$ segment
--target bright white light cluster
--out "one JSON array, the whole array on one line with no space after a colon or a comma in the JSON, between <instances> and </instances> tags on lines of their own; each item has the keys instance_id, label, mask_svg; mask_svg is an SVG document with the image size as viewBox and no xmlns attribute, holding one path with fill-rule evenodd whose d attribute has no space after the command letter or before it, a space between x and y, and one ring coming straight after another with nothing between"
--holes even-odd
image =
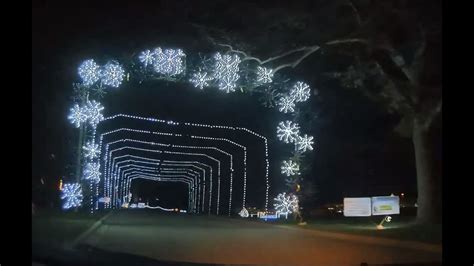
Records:
<instances>
[{"instance_id":1,"label":"bright white light cluster","mask_svg":"<svg viewBox=\"0 0 474 266\"><path fill-rule=\"evenodd\" d=\"M192 86L199 88L199 89L203 89L205 87L209 86L208 80L209 81L213 79L210 75L209 77L207 72L195 72L189 81L194 85Z\"/></svg>"},{"instance_id":2,"label":"bright white light cluster","mask_svg":"<svg viewBox=\"0 0 474 266\"><path fill-rule=\"evenodd\" d=\"M282 164L281 169L281 173L286 175L289 176L295 175L299 175L299 165L291 160L287 160L289 161L283 161Z\"/></svg>"},{"instance_id":3,"label":"bright white light cluster","mask_svg":"<svg viewBox=\"0 0 474 266\"><path fill-rule=\"evenodd\" d=\"M78 129L82 123L88 121L94 129L104 118L102 112L105 108L99 103L94 100L90 101L88 100L85 106L80 107L77 103L70 110L70 114L68 118L72 124L74 124Z\"/></svg>"},{"instance_id":4,"label":"bright white light cluster","mask_svg":"<svg viewBox=\"0 0 474 266\"><path fill-rule=\"evenodd\" d=\"M279 111L284 113L293 112L295 111L295 100L293 97L289 96L284 96L279 99L278 103L277 103L279 107Z\"/></svg>"},{"instance_id":5,"label":"bright white light cluster","mask_svg":"<svg viewBox=\"0 0 474 266\"><path fill-rule=\"evenodd\" d=\"M72 124L74 124L76 128L79 128L81 124L82 123L86 121L87 121L88 115L87 117L86 109L82 107L82 108L77 104L75 104L70 110L70 114L68 117L68 118Z\"/></svg>"},{"instance_id":6,"label":"bright white light cluster","mask_svg":"<svg viewBox=\"0 0 474 266\"><path fill-rule=\"evenodd\" d=\"M98 157L100 151L99 149L99 145L94 143L93 141L88 141L85 146L83 146L84 151L85 149L85 155L84 153L85 158L93 159L97 157Z\"/></svg>"},{"instance_id":7,"label":"bright white light cluster","mask_svg":"<svg viewBox=\"0 0 474 266\"><path fill-rule=\"evenodd\" d=\"M240 77L238 73L239 69L239 64L241 61L238 55L223 55L217 52L214 57L215 61L214 70L214 77L218 82L218 86L219 90L227 91L227 93L234 92L237 85L237 81Z\"/></svg>"},{"instance_id":8,"label":"bright white light cluster","mask_svg":"<svg viewBox=\"0 0 474 266\"><path fill-rule=\"evenodd\" d=\"M100 79L101 75L100 67L99 66L93 59L88 59L90 60L86 60L79 66L78 71L78 73L82 81L85 86L90 86L92 85Z\"/></svg>"},{"instance_id":9,"label":"bright white light cluster","mask_svg":"<svg viewBox=\"0 0 474 266\"><path fill-rule=\"evenodd\" d=\"M118 63L114 61L109 62L105 66L101 67L92 59L84 61L78 68L78 73L82 81L84 86L90 86L99 81L99 80L105 85L113 87L119 87L121 84L125 76L125 72L122 66Z\"/></svg>"},{"instance_id":10,"label":"bright white light cluster","mask_svg":"<svg viewBox=\"0 0 474 266\"><path fill-rule=\"evenodd\" d=\"M249 216L249 214L247 209L245 208L243 208L239 213L240 216L244 218L250 217Z\"/></svg>"},{"instance_id":11,"label":"bright white light cluster","mask_svg":"<svg viewBox=\"0 0 474 266\"><path fill-rule=\"evenodd\" d=\"M100 174L101 176L100 168L100 164L97 162L90 162L86 164L84 171L84 178L87 180L93 181L97 184L100 180Z\"/></svg>"},{"instance_id":12,"label":"bright white light cluster","mask_svg":"<svg viewBox=\"0 0 474 266\"><path fill-rule=\"evenodd\" d=\"M64 200L63 207L63 209L69 209L75 207L80 207L82 203L83 196L82 193L82 189L79 183L65 183L62 190L61 195L61 199Z\"/></svg>"},{"instance_id":13,"label":"bright white light cluster","mask_svg":"<svg viewBox=\"0 0 474 266\"><path fill-rule=\"evenodd\" d=\"M98 125L100 121L104 120L104 118L102 114L102 110L104 110L104 108L100 103L93 100L91 101L87 101L87 103L85 109L86 110L87 118L92 127L94 128Z\"/></svg>"},{"instance_id":14,"label":"bright white light cluster","mask_svg":"<svg viewBox=\"0 0 474 266\"><path fill-rule=\"evenodd\" d=\"M298 137L295 143L297 150L302 151L300 152L305 152L308 150L313 150L313 149L312 145L314 144L312 136L307 136L307 134L303 135L305 136L298 136Z\"/></svg>"},{"instance_id":15,"label":"bright white light cluster","mask_svg":"<svg viewBox=\"0 0 474 266\"><path fill-rule=\"evenodd\" d=\"M257 67L257 81L263 83L271 83L274 74L273 70L268 68L262 67L258 66L260 67Z\"/></svg>"},{"instance_id":16,"label":"bright white light cluster","mask_svg":"<svg viewBox=\"0 0 474 266\"><path fill-rule=\"evenodd\" d=\"M280 122L277 128L277 136L278 138L286 143L293 143L296 139L299 133L299 125L290 121L286 120L288 121Z\"/></svg>"},{"instance_id":17,"label":"bright white light cluster","mask_svg":"<svg viewBox=\"0 0 474 266\"><path fill-rule=\"evenodd\" d=\"M183 59L186 55L181 49L166 49L162 50L161 48L156 48L153 53L154 58L153 61L154 70L159 73L167 75L172 76L182 73L184 71L185 67Z\"/></svg>"},{"instance_id":18,"label":"bright white light cluster","mask_svg":"<svg viewBox=\"0 0 474 266\"><path fill-rule=\"evenodd\" d=\"M294 195L286 195L286 193L281 193L275 198L274 199L275 201L274 206L275 210L280 214L288 215L294 212L297 212L299 207L298 202L298 198Z\"/></svg>"},{"instance_id":19,"label":"bright white light cluster","mask_svg":"<svg viewBox=\"0 0 474 266\"><path fill-rule=\"evenodd\" d=\"M303 82L296 82L296 84L295 84L290 92L290 96L294 98L296 102L303 102L309 99L310 95L310 89L309 85Z\"/></svg>"},{"instance_id":20,"label":"bright white light cluster","mask_svg":"<svg viewBox=\"0 0 474 266\"><path fill-rule=\"evenodd\" d=\"M121 85L123 80L125 76L125 72L121 65L115 62L108 62L104 67L101 73L101 79L104 85L106 85L117 88Z\"/></svg>"},{"instance_id":21,"label":"bright white light cluster","mask_svg":"<svg viewBox=\"0 0 474 266\"><path fill-rule=\"evenodd\" d=\"M139 57L140 62L144 64L145 68L146 67L149 65L153 65L154 59L154 53L149 50L146 50L142 52Z\"/></svg>"}]
</instances>

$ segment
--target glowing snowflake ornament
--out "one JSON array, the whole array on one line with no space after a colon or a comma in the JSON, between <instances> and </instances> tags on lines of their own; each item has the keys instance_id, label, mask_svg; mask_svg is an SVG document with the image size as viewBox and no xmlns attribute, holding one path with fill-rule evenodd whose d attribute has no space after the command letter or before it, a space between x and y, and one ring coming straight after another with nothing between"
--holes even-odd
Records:
<instances>
[{"instance_id":1,"label":"glowing snowflake ornament","mask_svg":"<svg viewBox=\"0 0 474 266\"><path fill-rule=\"evenodd\" d=\"M278 126L277 127L277 136L280 140L285 142L286 143L293 143L296 139L299 133L299 125L290 121L283 121L285 122L280 122Z\"/></svg>"},{"instance_id":2,"label":"glowing snowflake ornament","mask_svg":"<svg viewBox=\"0 0 474 266\"><path fill-rule=\"evenodd\" d=\"M214 57L215 63L213 76L218 82L218 86L219 90L223 90L227 93L234 92L237 86L237 82L240 77L238 73L239 69L239 64L241 61L238 55L223 55L217 52Z\"/></svg>"},{"instance_id":3,"label":"glowing snowflake ornament","mask_svg":"<svg viewBox=\"0 0 474 266\"><path fill-rule=\"evenodd\" d=\"M274 198L275 201L274 206L275 210L280 214L286 215L286 217L290 214L298 211L299 205L298 198L294 195L286 195L286 193L279 193L276 198Z\"/></svg>"},{"instance_id":4,"label":"glowing snowflake ornament","mask_svg":"<svg viewBox=\"0 0 474 266\"><path fill-rule=\"evenodd\" d=\"M200 89L202 89L205 87L209 86L208 80L209 81L213 79L211 76L208 76L208 73L204 72L195 72L189 81L196 87Z\"/></svg>"},{"instance_id":5,"label":"glowing snowflake ornament","mask_svg":"<svg viewBox=\"0 0 474 266\"><path fill-rule=\"evenodd\" d=\"M61 194L61 199L64 200L63 207L63 209L69 209L75 207L79 207L81 206L83 197L82 193L82 189L79 183L67 183L63 185L63 188Z\"/></svg>"},{"instance_id":6,"label":"glowing snowflake ornament","mask_svg":"<svg viewBox=\"0 0 474 266\"><path fill-rule=\"evenodd\" d=\"M263 83L271 83L274 74L272 69L270 69L263 67L257 67L257 81Z\"/></svg>"},{"instance_id":7,"label":"glowing snowflake ornament","mask_svg":"<svg viewBox=\"0 0 474 266\"><path fill-rule=\"evenodd\" d=\"M298 137L295 143L296 147L299 151L304 152L308 150L313 150L313 147L312 147L314 143L313 141L313 137L311 136L307 136L306 133L303 137L299 136Z\"/></svg>"},{"instance_id":8,"label":"glowing snowflake ornament","mask_svg":"<svg viewBox=\"0 0 474 266\"><path fill-rule=\"evenodd\" d=\"M85 146L83 146L83 148L85 151L85 158L88 158L93 159L97 157L98 157L100 151L99 146L100 145L93 143L95 142L87 142Z\"/></svg>"},{"instance_id":9,"label":"glowing snowflake ornament","mask_svg":"<svg viewBox=\"0 0 474 266\"><path fill-rule=\"evenodd\" d=\"M172 76L179 74L183 72L185 67L183 58L187 55L180 49L166 49L162 50L161 48L157 48L154 52L154 68L156 72L167 75Z\"/></svg>"},{"instance_id":10,"label":"glowing snowflake ornament","mask_svg":"<svg viewBox=\"0 0 474 266\"><path fill-rule=\"evenodd\" d=\"M280 98L278 103L279 109L279 111L284 113L293 112L295 111L295 102L294 98L289 96L285 96Z\"/></svg>"},{"instance_id":11,"label":"glowing snowflake ornament","mask_svg":"<svg viewBox=\"0 0 474 266\"><path fill-rule=\"evenodd\" d=\"M296 84L295 84L290 92L290 96L294 98L296 102L303 102L309 99L310 95L310 89L309 85L303 82L296 82Z\"/></svg>"},{"instance_id":12,"label":"glowing snowflake ornament","mask_svg":"<svg viewBox=\"0 0 474 266\"><path fill-rule=\"evenodd\" d=\"M105 65L103 70L101 74L101 79L104 85L106 85L117 88L121 85L123 80L125 76L125 74L124 70L121 65L115 62L110 62Z\"/></svg>"},{"instance_id":13,"label":"glowing snowflake ornament","mask_svg":"<svg viewBox=\"0 0 474 266\"><path fill-rule=\"evenodd\" d=\"M79 107L78 103L77 105L76 103L70 110L70 114L68 117L72 124L74 124L76 128L79 128L81 124L82 123L86 121L87 121L88 117L86 112L85 112L84 108Z\"/></svg>"},{"instance_id":14,"label":"glowing snowflake ornament","mask_svg":"<svg viewBox=\"0 0 474 266\"><path fill-rule=\"evenodd\" d=\"M78 69L78 73L81 79L82 79L83 85L87 86L91 86L92 85L100 79L100 75L101 73L99 65L97 65L93 59L89 59L91 60L86 60L80 65Z\"/></svg>"},{"instance_id":15,"label":"glowing snowflake ornament","mask_svg":"<svg viewBox=\"0 0 474 266\"><path fill-rule=\"evenodd\" d=\"M100 174L101 176L100 169L100 164L97 162L91 162L86 164L84 172L84 177L86 180L90 180L96 182L94 183L98 183L100 180Z\"/></svg>"},{"instance_id":16,"label":"glowing snowflake ornament","mask_svg":"<svg viewBox=\"0 0 474 266\"><path fill-rule=\"evenodd\" d=\"M103 115L102 114L102 110L104 110L104 108L100 103L93 100L91 101L87 101L85 109L86 114L90 124L94 129L98 124L98 123L104 119Z\"/></svg>"},{"instance_id":17,"label":"glowing snowflake ornament","mask_svg":"<svg viewBox=\"0 0 474 266\"><path fill-rule=\"evenodd\" d=\"M294 162L290 160L286 161L283 161L281 168L281 173L286 175L289 176L295 175L299 175L299 165Z\"/></svg>"},{"instance_id":18,"label":"glowing snowflake ornament","mask_svg":"<svg viewBox=\"0 0 474 266\"><path fill-rule=\"evenodd\" d=\"M142 64L146 67L149 65L153 65L154 59L154 53L149 50L145 50L139 55L139 59Z\"/></svg>"},{"instance_id":19,"label":"glowing snowflake ornament","mask_svg":"<svg viewBox=\"0 0 474 266\"><path fill-rule=\"evenodd\" d=\"M244 207L239 213L239 217L240 216L244 218L250 217L249 216L248 210Z\"/></svg>"}]
</instances>

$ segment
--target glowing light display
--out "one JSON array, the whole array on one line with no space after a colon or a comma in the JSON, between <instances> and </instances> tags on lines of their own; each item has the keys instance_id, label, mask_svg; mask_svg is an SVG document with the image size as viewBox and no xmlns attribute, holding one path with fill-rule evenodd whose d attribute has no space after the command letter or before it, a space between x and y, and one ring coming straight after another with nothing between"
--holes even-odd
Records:
<instances>
[{"instance_id":1,"label":"glowing light display","mask_svg":"<svg viewBox=\"0 0 474 266\"><path fill-rule=\"evenodd\" d=\"M88 59L90 60L86 60L82 63L81 64L78 69L78 73L80 77L82 80L83 85L88 86L92 86L95 82L99 81L101 73L99 65L97 65L93 59Z\"/></svg>"},{"instance_id":2,"label":"glowing light display","mask_svg":"<svg viewBox=\"0 0 474 266\"><path fill-rule=\"evenodd\" d=\"M299 131L299 125L296 123L291 122L293 121L285 121L279 123L277 129L277 136L278 138L286 143L293 143L296 139L298 137Z\"/></svg>"},{"instance_id":3,"label":"glowing light display","mask_svg":"<svg viewBox=\"0 0 474 266\"><path fill-rule=\"evenodd\" d=\"M305 136L298 136L298 137L295 143L297 150L298 150L302 152L306 152L308 150L313 150L313 144L314 144L312 136L307 136L307 134L303 135Z\"/></svg>"},{"instance_id":4,"label":"glowing light display","mask_svg":"<svg viewBox=\"0 0 474 266\"><path fill-rule=\"evenodd\" d=\"M65 183L61 192L61 198L64 202L63 205L63 209L68 209L81 206L83 197L81 185L78 183Z\"/></svg>"},{"instance_id":5,"label":"glowing light display","mask_svg":"<svg viewBox=\"0 0 474 266\"><path fill-rule=\"evenodd\" d=\"M294 212L297 212L299 207L298 202L298 198L294 195L286 195L286 193L279 193L275 199L274 197L274 207L277 212L277 213L285 215L287 219L288 214L290 214Z\"/></svg>"},{"instance_id":6,"label":"glowing light display","mask_svg":"<svg viewBox=\"0 0 474 266\"><path fill-rule=\"evenodd\" d=\"M295 175L299 175L299 165L296 163L290 160L286 161L283 161L282 164L281 169L281 173L286 175L289 176Z\"/></svg>"}]
</instances>

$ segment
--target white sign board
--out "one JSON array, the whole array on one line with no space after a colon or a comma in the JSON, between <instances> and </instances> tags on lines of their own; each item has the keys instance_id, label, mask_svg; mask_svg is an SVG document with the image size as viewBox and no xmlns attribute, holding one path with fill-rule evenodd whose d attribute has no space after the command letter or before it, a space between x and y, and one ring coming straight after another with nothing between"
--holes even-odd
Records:
<instances>
[{"instance_id":1,"label":"white sign board","mask_svg":"<svg viewBox=\"0 0 474 266\"><path fill-rule=\"evenodd\" d=\"M371 216L371 198L365 197L363 198L344 198L344 210L343 212L344 216L349 217L360 217Z\"/></svg>"},{"instance_id":2,"label":"white sign board","mask_svg":"<svg viewBox=\"0 0 474 266\"><path fill-rule=\"evenodd\" d=\"M145 208L145 203L138 203L137 207L140 208Z\"/></svg>"},{"instance_id":3,"label":"white sign board","mask_svg":"<svg viewBox=\"0 0 474 266\"><path fill-rule=\"evenodd\" d=\"M372 215L385 215L400 214L399 197L397 196L380 196L378 197L372 197Z\"/></svg>"}]
</instances>

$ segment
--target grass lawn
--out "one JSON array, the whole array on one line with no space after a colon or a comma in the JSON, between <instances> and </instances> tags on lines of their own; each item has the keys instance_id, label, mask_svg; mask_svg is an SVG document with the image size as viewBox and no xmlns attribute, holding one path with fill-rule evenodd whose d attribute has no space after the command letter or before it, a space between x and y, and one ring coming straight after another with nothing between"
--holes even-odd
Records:
<instances>
[{"instance_id":1,"label":"grass lawn","mask_svg":"<svg viewBox=\"0 0 474 266\"><path fill-rule=\"evenodd\" d=\"M102 212L92 215L84 213L67 212L47 210L39 210L32 218L32 242L37 243L59 246L70 242L91 226L96 221L106 214Z\"/></svg>"},{"instance_id":2,"label":"grass lawn","mask_svg":"<svg viewBox=\"0 0 474 266\"><path fill-rule=\"evenodd\" d=\"M436 225L422 226L413 224L414 217L398 216L393 215L390 223L384 222L384 230L376 230L376 226L383 218L383 216L378 217L323 217L319 219L315 218L308 220L306 220L307 224L303 226L296 225L295 221L289 218L288 220L281 220L275 223L296 226L303 228L335 232L347 233L378 237L391 238L403 240L409 240L435 244L441 244L442 238L442 225Z\"/></svg>"}]
</instances>

